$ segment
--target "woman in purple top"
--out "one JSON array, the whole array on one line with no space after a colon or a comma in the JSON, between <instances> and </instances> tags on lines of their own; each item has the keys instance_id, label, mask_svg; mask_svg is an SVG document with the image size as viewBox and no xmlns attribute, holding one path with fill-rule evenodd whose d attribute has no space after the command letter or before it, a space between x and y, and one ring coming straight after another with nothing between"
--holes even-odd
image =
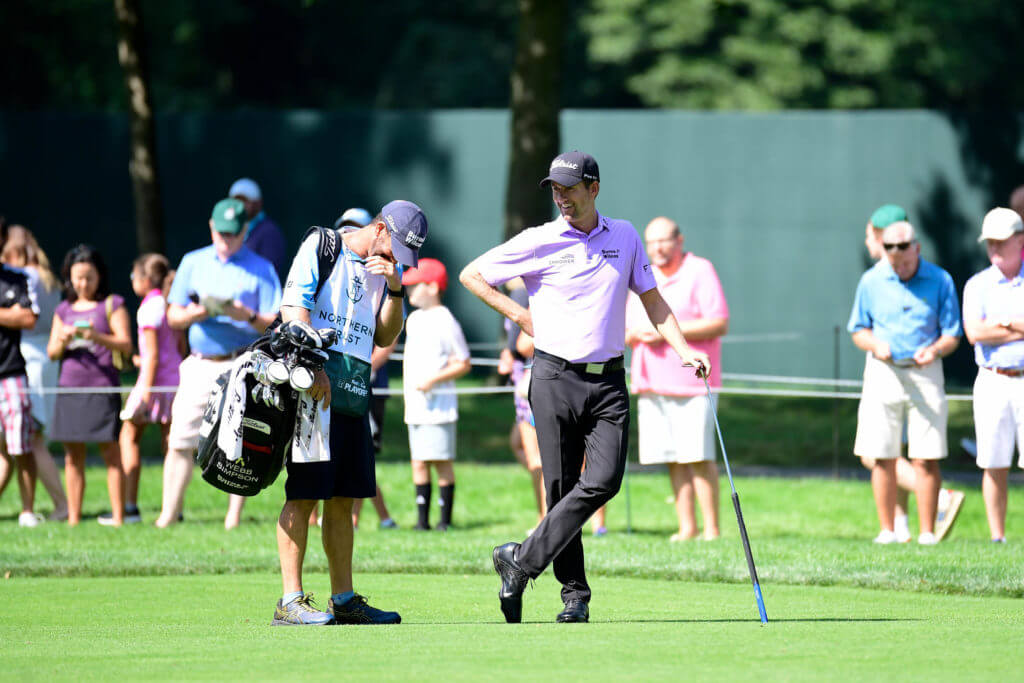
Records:
<instances>
[{"instance_id":1,"label":"woman in purple top","mask_svg":"<svg viewBox=\"0 0 1024 683\"><path fill-rule=\"evenodd\" d=\"M66 296L55 310L47 352L51 359L62 361L57 385L62 388L92 387L105 389L119 386L118 371L113 362L113 351L129 355L132 348L128 317L122 297L110 294L108 272L100 254L90 245L77 245L65 257L62 270ZM65 444L65 470L69 508L68 524L75 525L80 522L85 484L84 473L87 443L96 443L107 465L107 481L112 513L110 524L118 527L123 523L124 501L124 480L118 443L120 396L115 392L106 391L101 393L60 393L57 397L50 437Z\"/></svg>"}]
</instances>

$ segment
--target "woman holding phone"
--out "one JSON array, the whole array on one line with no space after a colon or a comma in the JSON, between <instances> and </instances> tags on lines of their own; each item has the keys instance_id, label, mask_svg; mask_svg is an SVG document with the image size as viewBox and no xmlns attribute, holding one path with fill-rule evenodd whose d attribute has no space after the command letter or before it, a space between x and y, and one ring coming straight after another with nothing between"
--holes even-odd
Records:
<instances>
[{"instance_id":1,"label":"woman holding phone","mask_svg":"<svg viewBox=\"0 0 1024 683\"><path fill-rule=\"evenodd\" d=\"M129 317L122 297L110 293L108 271L100 254L90 245L77 245L65 256L62 272L65 288L64 298L55 311L47 351L50 358L61 361L58 386L62 388L97 388L97 392L58 393L50 438L63 442L65 449L65 473L69 508L68 524L77 525L81 519L84 490L86 444L96 443L107 467L107 481L112 513L109 526L123 525L125 482L118 443L120 395L109 388L119 387L119 379L112 355L116 352L130 356L132 348Z\"/></svg>"}]
</instances>

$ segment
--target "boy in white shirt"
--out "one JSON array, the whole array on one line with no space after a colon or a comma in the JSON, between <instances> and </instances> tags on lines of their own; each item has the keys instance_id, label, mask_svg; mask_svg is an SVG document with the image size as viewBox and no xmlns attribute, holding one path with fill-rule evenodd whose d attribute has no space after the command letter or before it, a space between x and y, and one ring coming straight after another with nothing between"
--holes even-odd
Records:
<instances>
[{"instance_id":1,"label":"boy in white shirt","mask_svg":"<svg viewBox=\"0 0 1024 683\"><path fill-rule=\"evenodd\" d=\"M403 276L403 285L411 286L408 295L409 303L417 309L407 319L403 366L403 390L418 514L417 530L429 530L429 507L431 496L431 464L437 473L441 518L436 528L443 531L450 527L454 494L455 425L458 415L456 394L447 392L455 388L454 380L470 371L470 355L462 329L449 310L441 304L441 295L447 287L448 278L445 266L437 259L421 258L417 267L406 271Z\"/></svg>"}]
</instances>

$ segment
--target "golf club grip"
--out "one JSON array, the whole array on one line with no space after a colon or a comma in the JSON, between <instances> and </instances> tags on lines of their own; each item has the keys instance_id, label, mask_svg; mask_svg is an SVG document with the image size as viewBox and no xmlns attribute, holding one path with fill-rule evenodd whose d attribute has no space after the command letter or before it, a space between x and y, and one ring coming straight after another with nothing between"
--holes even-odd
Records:
<instances>
[{"instance_id":1,"label":"golf club grip","mask_svg":"<svg viewBox=\"0 0 1024 683\"><path fill-rule=\"evenodd\" d=\"M739 498L737 493L733 491L732 499L737 519L742 542L754 591L760 618L762 623L767 623L767 616L760 588L756 570L742 513Z\"/></svg>"}]
</instances>

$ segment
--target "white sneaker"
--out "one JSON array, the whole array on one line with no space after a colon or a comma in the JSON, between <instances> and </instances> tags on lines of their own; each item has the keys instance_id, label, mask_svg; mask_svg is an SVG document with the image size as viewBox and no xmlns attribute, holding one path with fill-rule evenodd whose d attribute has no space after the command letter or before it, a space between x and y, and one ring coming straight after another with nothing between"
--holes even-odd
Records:
<instances>
[{"instance_id":1,"label":"white sneaker","mask_svg":"<svg viewBox=\"0 0 1024 683\"><path fill-rule=\"evenodd\" d=\"M875 538L873 542L877 544L892 544L898 542L896 534L890 530L882 530Z\"/></svg>"},{"instance_id":2,"label":"white sneaker","mask_svg":"<svg viewBox=\"0 0 1024 683\"><path fill-rule=\"evenodd\" d=\"M34 528L43 523L44 519L42 515L34 512L21 512L18 518L18 522L20 527Z\"/></svg>"},{"instance_id":3,"label":"white sneaker","mask_svg":"<svg viewBox=\"0 0 1024 683\"><path fill-rule=\"evenodd\" d=\"M912 535L908 527L899 527L894 532L897 543L909 543L912 539Z\"/></svg>"},{"instance_id":4,"label":"white sneaker","mask_svg":"<svg viewBox=\"0 0 1024 683\"><path fill-rule=\"evenodd\" d=\"M934 533L928 532L924 532L919 535L917 543L920 545L935 545L939 542Z\"/></svg>"}]
</instances>

